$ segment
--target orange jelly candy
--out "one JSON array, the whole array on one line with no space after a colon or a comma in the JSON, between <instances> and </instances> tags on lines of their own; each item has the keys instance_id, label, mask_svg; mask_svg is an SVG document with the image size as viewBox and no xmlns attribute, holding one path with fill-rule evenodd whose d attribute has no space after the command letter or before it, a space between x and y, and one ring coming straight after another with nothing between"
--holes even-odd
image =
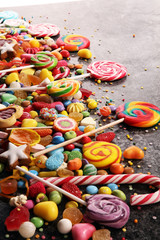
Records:
<instances>
[{"instance_id":1,"label":"orange jelly candy","mask_svg":"<svg viewBox=\"0 0 160 240\"><path fill-rule=\"evenodd\" d=\"M5 181L0 183L1 191L3 194L12 194L16 192L17 190L17 180L15 179L8 179Z\"/></svg>"},{"instance_id":2,"label":"orange jelly candy","mask_svg":"<svg viewBox=\"0 0 160 240\"><path fill-rule=\"evenodd\" d=\"M22 73L19 74L19 77L20 83L24 84L24 86L31 86L31 81L32 80L28 79L28 75L22 72Z\"/></svg>"},{"instance_id":3,"label":"orange jelly candy","mask_svg":"<svg viewBox=\"0 0 160 240\"><path fill-rule=\"evenodd\" d=\"M77 122L80 122L83 118L83 114L81 113L75 112L71 112L70 114L69 112L69 117L73 119Z\"/></svg>"},{"instance_id":4,"label":"orange jelly candy","mask_svg":"<svg viewBox=\"0 0 160 240\"><path fill-rule=\"evenodd\" d=\"M9 137L9 141L16 145L30 144L28 145L32 146L35 145L40 142L40 136L36 131L29 129L13 129L11 132L10 136Z\"/></svg>"},{"instance_id":5,"label":"orange jelly candy","mask_svg":"<svg viewBox=\"0 0 160 240\"><path fill-rule=\"evenodd\" d=\"M79 223L80 223L83 217L83 215L79 209L77 208L66 208L63 212L63 218L65 218L69 219L72 223L72 225Z\"/></svg>"},{"instance_id":6,"label":"orange jelly candy","mask_svg":"<svg viewBox=\"0 0 160 240\"><path fill-rule=\"evenodd\" d=\"M37 85L41 83L42 82L42 78L41 80L38 76L27 74L27 76L32 85Z\"/></svg>"}]
</instances>

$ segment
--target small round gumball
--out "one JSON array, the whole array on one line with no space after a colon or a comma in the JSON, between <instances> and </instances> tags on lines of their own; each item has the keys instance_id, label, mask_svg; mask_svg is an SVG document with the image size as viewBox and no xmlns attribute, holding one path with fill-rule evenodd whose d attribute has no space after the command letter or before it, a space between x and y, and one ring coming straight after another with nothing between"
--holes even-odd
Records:
<instances>
[{"instance_id":1,"label":"small round gumball","mask_svg":"<svg viewBox=\"0 0 160 240\"><path fill-rule=\"evenodd\" d=\"M100 108L100 111L101 115L106 117L110 115L111 113L111 108L107 106L104 106Z\"/></svg>"},{"instance_id":2,"label":"small round gumball","mask_svg":"<svg viewBox=\"0 0 160 240\"><path fill-rule=\"evenodd\" d=\"M20 225L19 230L18 230L20 235L24 238L30 238L35 234L36 228L35 226L32 222L26 221L24 222Z\"/></svg>"},{"instance_id":3,"label":"small round gumball","mask_svg":"<svg viewBox=\"0 0 160 240\"><path fill-rule=\"evenodd\" d=\"M110 169L111 173L116 174L122 174L124 172L124 168L122 164L118 163L113 163L110 167Z\"/></svg>"},{"instance_id":4,"label":"small round gumball","mask_svg":"<svg viewBox=\"0 0 160 240\"><path fill-rule=\"evenodd\" d=\"M77 135L75 131L69 131L65 133L64 136L65 140L69 140L75 138Z\"/></svg>"},{"instance_id":5,"label":"small round gumball","mask_svg":"<svg viewBox=\"0 0 160 240\"><path fill-rule=\"evenodd\" d=\"M70 56L70 54L68 50L63 50L60 52L63 57L65 58L69 58Z\"/></svg>"},{"instance_id":6,"label":"small round gumball","mask_svg":"<svg viewBox=\"0 0 160 240\"><path fill-rule=\"evenodd\" d=\"M98 193L98 189L97 186L93 185L88 185L86 188L86 192L89 194L93 195Z\"/></svg>"},{"instance_id":7,"label":"small round gumball","mask_svg":"<svg viewBox=\"0 0 160 240\"><path fill-rule=\"evenodd\" d=\"M132 167L125 167L124 170L124 172L122 173L127 174L134 174L135 171L134 170Z\"/></svg>"},{"instance_id":8,"label":"small round gumball","mask_svg":"<svg viewBox=\"0 0 160 240\"><path fill-rule=\"evenodd\" d=\"M111 194L112 192L110 188L106 186L103 186L99 188L98 193L101 194Z\"/></svg>"},{"instance_id":9,"label":"small round gumball","mask_svg":"<svg viewBox=\"0 0 160 240\"><path fill-rule=\"evenodd\" d=\"M75 145L73 144L69 144L64 147L66 149L64 150L71 151L75 148Z\"/></svg>"},{"instance_id":10,"label":"small round gumball","mask_svg":"<svg viewBox=\"0 0 160 240\"><path fill-rule=\"evenodd\" d=\"M117 106L113 105L108 106L110 107L112 113L115 113L116 109L116 107Z\"/></svg>"},{"instance_id":11,"label":"small round gumball","mask_svg":"<svg viewBox=\"0 0 160 240\"><path fill-rule=\"evenodd\" d=\"M117 190L118 189L118 185L114 183L110 183L106 185L108 186L107 187L111 189L111 191Z\"/></svg>"},{"instance_id":12,"label":"small round gumball","mask_svg":"<svg viewBox=\"0 0 160 240\"><path fill-rule=\"evenodd\" d=\"M69 219L65 218L62 219L58 222L57 227L58 231L62 234L66 234L70 232L72 228L72 223Z\"/></svg>"}]
</instances>

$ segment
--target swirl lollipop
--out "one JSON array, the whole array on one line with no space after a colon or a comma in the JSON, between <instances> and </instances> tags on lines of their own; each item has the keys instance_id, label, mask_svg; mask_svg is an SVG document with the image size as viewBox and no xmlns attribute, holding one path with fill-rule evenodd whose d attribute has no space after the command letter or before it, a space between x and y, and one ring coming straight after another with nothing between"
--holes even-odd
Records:
<instances>
[{"instance_id":1,"label":"swirl lollipop","mask_svg":"<svg viewBox=\"0 0 160 240\"><path fill-rule=\"evenodd\" d=\"M70 69L68 67L64 66L62 67L58 67L54 68L53 72L52 73L54 77L55 80L62 79L62 78L66 78L70 73Z\"/></svg>"},{"instance_id":2,"label":"swirl lollipop","mask_svg":"<svg viewBox=\"0 0 160 240\"><path fill-rule=\"evenodd\" d=\"M87 205L87 209L86 211L87 215L91 220L99 222L100 224L115 228L120 228L124 226L127 222L129 218L130 212L130 210L127 204L119 198L115 196L106 194L97 194L97 195L86 197Z\"/></svg>"},{"instance_id":3,"label":"swirl lollipop","mask_svg":"<svg viewBox=\"0 0 160 240\"><path fill-rule=\"evenodd\" d=\"M49 70L51 70L56 66L58 62L56 58L55 58L53 54L46 52L37 52L35 55L31 56L31 63L35 65L35 67L39 69L46 68Z\"/></svg>"},{"instance_id":4,"label":"swirl lollipop","mask_svg":"<svg viewBox=\"0 0 160 240\"><path fill-rule=\"evenodd\" d=\"M48 37L52 36L55 36L59 34L60 32L60 30L56 25L47 23L40 23L42 24L37 24L29 26L28 30L29 32L32 36L41 37L50 36Z\"/></svg>"},{"instance_id":5,"label":"swirl lollipop","mask_svg":"<svg viewBox=\"0 0 160 240\"><path fill-rule=\"evenodd\" d=\"M9 19L17 19L18 17L18 13L13 11L4 11L0 12L0 19L4 19L2 20Z\"/></svg>"},{"instance_id":6,"label":"swirl lollipop","mask_svg":"<svg viewBox=\"0 0 160 240\"><path fill-rule=\"evenodd\" d=\"M65 80L58 80L53 82L49 85L47 86L47 90L48 94L50 94L54 97L65 97L72 96L78 92L80 85L79 81L71 80L67 79L69 80L63 79Z\"/></svg>"},{"instance_id":7,"label":"swirl lollipop","mask_svg":"<svg viewBox=\"0 0 160 240\"><path fill-rule=\"evenodd\" d=\"M81 49L88 48L90 46L90 42L88 38L85 37L80 35L73 34L71 35L66 35L58 38L56 42L56 43L59 47L64 46L64 50L65 49L69 51L77 51Z\"/></svg>"},{"instance_id":8,"label":"swirl lollipop","mask_svg":"<svg viewBox=\"0 0 160 240\"><path fill-rule=\"evenodd\" d=\"M147 127L151 127L157 124L160 120L160 109L154 105L146 102L142 102L135 101L127 103L121 105L117 108L116 113L118 118L124 118L124 122L129 125L132 126L137 127L141 127L145 128Z\"/></svg>"}]
</instances>

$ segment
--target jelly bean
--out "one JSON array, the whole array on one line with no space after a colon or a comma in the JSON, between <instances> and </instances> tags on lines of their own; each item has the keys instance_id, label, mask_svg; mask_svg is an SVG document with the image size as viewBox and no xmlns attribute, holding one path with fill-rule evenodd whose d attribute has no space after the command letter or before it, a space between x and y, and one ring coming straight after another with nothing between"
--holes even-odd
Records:
<instances>
[{"instance_id":1,"label":"jelly bean","mask_svg":"<svg viewBox=\"0 0 160 240\"><path fill-rule=\"evenodd\" d=\"M34 224L36 228L39 228L43 226L44 222L44 220L42 218L38 217L32 217L30 221Z\"/></svg>"},{"instance_id":2,"label":"jelly bean","mask_svg":"<svg viewBox=\"0 0 160 240\"><path fill-rule=\"evenodd\" d=\"M71 151L77 151L81 152L81 149L79 148L75 148Z\"/></svg>"},{"instance_id":3,"label":"jelly bean","mask_svg":"<svg viewBox=\"0 0 160 240\"><path fill-rule=\"evenodd\" d=\"M97 173L97 168L92 164L86 164L83 169L83 174L86 175L96 175Z\"/></svg>"},{"instance_id":4,"label":"jelly bean","mask_svg":"<svg viewBox=\"0 0 160 240\"><path fill-rule=\"evenodd\" d=\"M84 130L85 126L80 126L78 127L80 131L84 132Z\"/></svg>"},{"instance_id":5,"label":"jelly bean","mask_svg":"<svg viewBox=\"0 0 160 240\"><path fill-rule=\"evenodd\" d=\"M10 104L13 104L17 99L17 97L15 95L7 93L4 93L4 95L3 93L1 97L3 104L6 102Z\"/></svg>"},{"instance_id":6,"label":"jelly bean","mask_svg":"<svg viewBox=\"0 0 160 240\"><path fill-rule=\"evenodd\" d=\"M108 174L106 170L98 170L97 173L97 175L107 175Z\"/></svg>"},{"instance_id":7,"label":"jelly bean","mask_svg":"<svg viewBox=\"0 0 160 240\"><path fill-rule=\"evenodd\" d=\"M51 201L47 201L45 202L41 202L35 205L33 211L35 215L44 219L45 220L50 222L51 221L55 221L53 220L57 219L58 215L58 208L55 202Z\"/></svg>"},{"instance_id":8,"label":"jelly bean","mask_svg":"<svg viewBox=\"0 0 160 240\"><path fill-rule=\"evenodd\" d=\"M75 148L74 144L69 144L65 146L65 150L71 151Z\"/></svg>"},{"instance_id":9,"label":"jelly bean","mask_svg":"<svg viewBox=\"0 0 160 240\"><path fill-rule=\"evenodd\" d=\"M65 140L69 140L75 138L77 135L75 131L69 131L65 133L64 136Z\"/></svg>"},{"instance_id":10,"label":"jelly bean","mask_svg":"<svg viewBox=\"0 0 160 240\"><path fill-rule=\"evenodd\" d=\"M58 103L55 107L55 109L59 112L61 112L65 110L64 106L62 105L58 105Z\"/></svg>"},{"instance_id":11,"label":"jelly bean","mask_svg":"<svg viewBox=\"0 0 160 240\"><path fill-rule=\"evenodd\" d=\"M34 224L31 222L28 221L24 222L20 225L19 230L18 230L20 235L24 238L31 238L35 233L36 228Z\"/></svg>"},{"instance_id":12,"label":"jelly bean","mask_svg":"<svg viewBox=\"0 0 160 240\"><path fill-rule=\"evenodd\" d=\"M124 201L126 200L126 196L123 191L119 190L114 190L112 193L112 195L114 195L118 197Z\"/></svg>"},{"instance_id":13,"label":"jelly bean","mask_svg":"<svg viewBox=\"0 0 160 240\"><path fill-rule=\"evenodd\" d=\"M71 101L70 100L66 100L64 101L63 102L64 106L66 107L71 104Z\"/></svg>"},{"instance_id":14,"label":"jelly bean","mask_svg":"<svg viewBox=\"0 0 160 240\"><path fill-rule=\"evenodd\" d=\"M92 195L90 194L83 194L82 196L82 200L84 200L85 202L86 197Z\"/></svg>"},{"instance_id":15,"label":"jelly bean","mask_svg":"<svg viewBox=\"0 0 160 240\"><path fill-rule=\"evenodd\" d=\"M53 136L52 143L57 144L59 144L65 141L64 137L59 136L55 136L54 138Z\"/></svg>"},{"instance_id":16,"label":"jelly bean","mask_svg":"<svg viewBox=\"0 0 160 240\"><path fill-rule=\"evenodd\" d=\"M90 59L92 56L92 54L90 50L88 49L80 49L78 52L78 56L82 58Z\"/></svg>"},{"instance_id":17,"label":"jelly bean","mask_svg":"<svg viewBox=\"0 0 160 240\"><path fill-rule=\"evenodd\" d=\"M51 191L53 192L50 192L49 196L49 200L55 202L56 204L60 204L62 200L62 194L60 192L56 191Z\"/></svg>"},{"instance_id":18,"label":"jelly bean","mask_svg":"<svg viewBox=\"0 0 160 240\"><path fill-rule=\"evenodd\" d=\"M112 192L110 188L108 187L102 186L104 187L100 187L98 191L99 194L111 194Z\"/></svg>"},{"instance_id":19,"label":"jelly bean","mask_svg":"<svg viewBox=\"0 0 160 240\"><path fill-rule=\"evenodd\" d=\"M110 169L111 173L116 174L122 174L124 172L124 168L122 164L118 163L113 163L110 167Z\"/></svg>"},{"instance_id":20,"label":"jelly bean","mask_svg":"<svg viewBox=\"0 0 160 240\"><path fill-rule=\"evenodd\" d=\"M75 73L76 75L80 75L84 73L84 70L82 69L77 69Z\"/></svg>"},{"instance_id":21,"label":"jelly bean","mask_svg":"<svg viewBox=\"0 0 160 240\"><path fill-rule=\"evenodd\" d=\"M108 185L107 183L107 187L108 187L113 191L118 189L118 188L117 184L113 183L109 183Z\"/></svg>"},{"instance_id":22,"label":"jelly bean","mask_svg":"<svg viewBox=\"0 0 160 240\"><path fill-rule=\"evenodd\" d=\"M24 127L37 127L37 121L33 119L23 119L22 124L21 126Z\"/></svg>"},{"instance_id":23,"label":"jelly bean","mask_svg":"<svg viewBox=\"0 0 160 240\"><path fill-rule=\"evenodd\" d=\"M75 201L70 201L65 204L65 208L78 208L78 203Z\"/></svg>"},{"instance_id":24,"label":"jelly bean","mask_svg":"<svg viewBox=\"0 0 160 240\"><path fill-rule=\"evenodd\" d=\"M70 160L68 161L67 168L70 170L79 170L81 168L82 164L82 160L80 158L76 158L72 160Z\"/></svg>"},{"instance_id":25,"label":"jelly bean","mask_svg":"<svg viewBox=\"0 0 160 240\"><path fill-rule=\"evenodd\" d=\"M132 167L125 167L124 170L124 174L134 174L135 171L134 170Z\"/></svg>"},{"instance_id":26,"label":"jelly bean","mask_svg":"<svg viewBox=\"0 0 160 240\"><path fill-rule=\"evenodd\" d=\"M58 222L57 227L58 231L62 234L66 234L70 232L72 228L72 222L68 219L62 219Z\"/></svg>"},{"instance_id":27,"label":"jelly bean","mask_svg":"<svg viewBox=\"0 0 160 240\"><path fill-rule=\"evenodd\" d=\"M38 117L38 113L37 112L32 110L32 111L29 112L29 113L31 117L31 118L35 119L34 118Z\"/></svg>"},{"instance_id":28,"label":"jelly bean","mask_svg":"<svg viewBox=\"0 0 160 240\"><path fill-rule=\"evenodd\" d=\"M91 114L87 111L83 111L82 113L84 118L87 117L91 116L89 115Z\"/></svg>"},{"instance_id":29,"label":"jelly bean","mask_svg":"<svg viewBox=\"0 0 160 240\"><path fill-rule=\"evenodd\" d=\"M36 176L38 175L38 172L34 170L30 170L29 172L30 172ZM32 177L26 174L25 173L25 178L28 180L32 179Z\"/></svg>"},{"instance_id":30,"label":"jelly bean","mask_svg":"<svg viewBox=\"0 0 160 240\"><path fill-rule=\"evenodd\" d=\"M89 194L94 195L92 194L97 194L98 192L98 188L94 185L90 185L86 187L86 192Z\"/></svg>"},{"instance_id":31,"label":"jelly bean","mask_svg":"<svg viewBox=\"0 0 160 240\"><path fill-rule=\"evenodd\" d=\"M83 217L83 215L79 209L77 208L66 208L63 212L63 218L65 218L69 219L72 223L72 225L77 224L75 223L80 223Z\"/></svg>"}]
</instances>

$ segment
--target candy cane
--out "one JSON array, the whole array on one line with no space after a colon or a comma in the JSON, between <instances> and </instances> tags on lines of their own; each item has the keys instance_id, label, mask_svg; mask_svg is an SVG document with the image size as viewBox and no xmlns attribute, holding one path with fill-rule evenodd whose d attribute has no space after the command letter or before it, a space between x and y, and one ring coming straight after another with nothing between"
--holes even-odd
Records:
<instances>
[{"instance_id":1,"label":"candy cane","mask_svg":"<svg viewBox=\"0 0 160 240\"><path fill-rule=\"evenodd\" d=\"M114 183L119 184L128 184L139 183L153 185L158 188L159 188L159 190L154 193L148 194L136 195L132 195L130 198L130 204L133 205L146 205L156 203L160 201L160 182L160 178L157 177L152 175L142 174L119 174L115 175L104 175L84 176L72 176L64 178L55 177L45 178L44 179L51 183L54 183L54 185L62 185L62 184L67 182L71 182L77 185L102 184ZM31 184L35 183L35 180L31 179Z\"/></svg>"}]
</instances>

